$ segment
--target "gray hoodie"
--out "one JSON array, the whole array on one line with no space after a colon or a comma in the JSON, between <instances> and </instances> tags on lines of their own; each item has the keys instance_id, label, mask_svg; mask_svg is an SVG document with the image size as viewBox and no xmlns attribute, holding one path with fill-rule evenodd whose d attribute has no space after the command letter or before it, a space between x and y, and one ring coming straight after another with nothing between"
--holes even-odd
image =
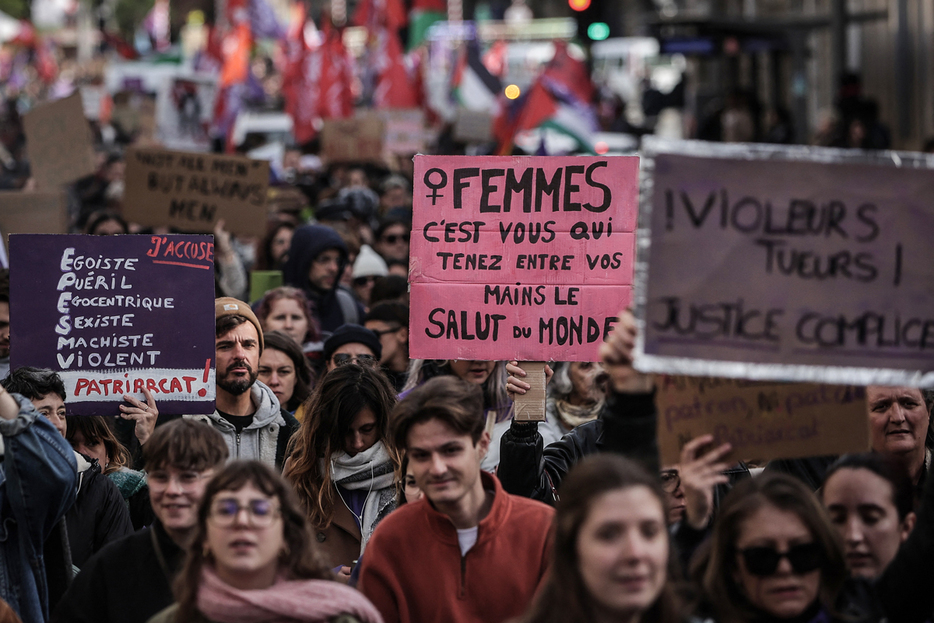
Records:
<instances>
[{"instance_id":1,"label":"gray hoodie","mask_svg":"<svg viewBox=\"0 0 934 623\"><path fill-rule=\"evenodd\" d=\"M238 435L234 426L217 412L207 415L192 415L183 417L211 423L225 439L230 453L229 460L260 460L276 470L275 464L279 432L286 424L281 414L278 400L271 390L261 382L255 381L250 391L253 403L256 407L253 422Z\"/></svg>"}]
</instances>

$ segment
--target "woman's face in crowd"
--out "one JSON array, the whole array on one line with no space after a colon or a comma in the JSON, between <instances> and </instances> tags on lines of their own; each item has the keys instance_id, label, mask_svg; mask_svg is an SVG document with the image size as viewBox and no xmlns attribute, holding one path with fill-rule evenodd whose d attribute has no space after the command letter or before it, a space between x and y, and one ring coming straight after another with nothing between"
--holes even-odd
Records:
<instances>
[{"instance_id":1,"label":"woman's face in crowd","mask_svg":"<svg viewBox=\"0 0 934 623\"><path fill-rule=\"evenodd\" d=\"M759 575L751 572L744 557L740 552L749 548L767 548L786 555L791 547L814 543L814 538L809 529L795 513L780 509L770 504L766 504L758 509L740 524L738 537L736 541L736 568L733 578L752 606L772 616L779 618L791 618L799 615L817 599L820 587L820 568L802 574L795 572L787 556L781 557L774 572L768 575Z\"/></svg>"},{"instance_id":2,"label":"woman's face in crowd","mask_svg":"<svg viewBox=\"0 0 934 623\"><path fill-rule=\"evenodd\" d=\"M345 441L345 450L348 455L353 456L359 453L367 450L374 446L378 440L379 434L377 427L377 418L373 412L369 407L365 407L355 417L347 434Z\"/></svg>"},{"instance_id":3,"label":"woman's face in crowd","mask_svg":"<svg viewBox=\"0 0 934 623\"><path fill-rule=\"evenodd\" d=\"M265 329L282 331L287 334L300 344L303 343L308 330L308 321L298 301L293 298L282 297L272 303L269 313L265 321Z\"/></svg>"},{"instance_id":4,"label":"woman's face in crowd","mask_svg":"<svg viewBox=\"0 0 934 623\"><path fill-rule=\"evenodd\" d=\"M598 401L604 396L604 387L605 383L598 383L597 380L603 372L603 367L601 363L583 362L571 362L568 373L572 384L572 397L576 397L579 402L584 403L593 403Z\"/></svg>"},{"instance_id":5,"label":"woman's face in crowd","mask_svg":"<svg viewBox=\"0 0 934 623\"><path fill-rule=\"evenodd\" d=\"M845 468L837 471L827 480L822 489L822 498L831 520L843 539L848 567L852 575L872 579L880 575L895 556L900 545L908 536L914 524L914 514L910 513L904 520L900 522L894 500L893 488L890 482L868 469L853 469Z\"/></svg>"},{"instance_id":6,"label":"woman's face in crowd","mask_svg":"<svg viewBox=\"0 0 934 623\"><path fill-rule=\"evenodd\" d=\"M414 472L408 468L404 478L404 486L403 490L405 497L407 503L413 503L419 500L423 497L423 494L416 482Z\"/></svg>"},{"instance_id":7,"label":"woman's face in crowd","mask_svg":"<svg viewBox=\"0 0 934 623\"><path fill-rule=\"evenodd\" d=\"M450 360L450 366L455 375L468 382L478 385L485 383L494 369L496 362L492 361L466 360Z\"/></svg>"},{"instance_id":8,"label":"woman's face in crowd","mask_svg":"<svg viewBox=\"0 0 934 623\"><path fill-rule=\"evenodd\" d=\"M674 524L680 521L684 518L686 506L685 499L681 483L680 476L677 465L663 466L660 472L660 478L663 490L665 494L668 507L668 520L669 524Z\"/></svg>"},{"instance_id":9,"label":"woman's face in crowd","mask_svg":"<svg viewBox=\"0 0 934 623\"><path fill-rule=\"evenodd\" d=\"M296 369L291 359L285 352L269 347L264 350L261 356L258 371L258 379L272 390L282 407L292 398L296 382Z\"/></svg>"},{"instance_id":10,"label":"woman's face in crowd","mask_svg":"<svg viewBox=\"0 0 934 623\"><path fill-rule=\"evenodd\" d=\"M666 513L657 497L645 486L634 486L606 492L592 501L587 515L579 530L576 545L580 576L591 600L599 610L620 620L627 620L649 608L658 597L667 579L667 566L669 555L669 540L666 525Z\"/></svg>"},{"instance_id":11,"label":"woman's face in crowd","mask_svg":"<svg viewBox=\"0 0 934 623\"><path fill-rule=\"evenodd\" d=\"M103 442L99 439L94 441L90 441L86 439L81 431L75 431L70 442L74 450L92 459L97 459L101 469L107 468L110 460Z\"/></svg>"},{"instance_id":12,"label":"woman's face in crowd","mask_svg":"<svg viewBox=\"0 0 934 623\"><path fill-rule=\"evenodd\" d=\"M916 388L900 387L868 386L867 391L872 447L874 451L887 455L902 455L921 451L927 434L929 418L927 409L920 390Z\"/></svg>"},{"instance_id":13,"label":"woman's face in crowd","mask_svg":"<svg viewBox=\"0 0 934 623\"><path fill-rule=\"evenodd\" d=\"M265 588L274 584L280 557L285 548L283 523L279 501L266 495L251 484L246 484L237 491L220 491L212 501L207 526L205 545L214 561L215 570L220 578L230 585L240 588Z\"/></svg>"},{"instance_id":14,"label":"woman's face in crowd","mask_svg":"<svg viewBox=\"0 0 934 623\"><path fill-rule=\"evenodd\" d=\"M187 533L195 527L197 519L197 509L203 497L206 484L213 474L213 469L198 471L190 469L180 469L174 466L164 466L151 470L148 474L147 480L153 512L170 534Z\"/></svg>"},{"instance_id":15,"label":"woman's face in crowd","mask_svg":"<svg viewBox=\"0 0 934 623\"><path fill-rule=\"evenodd\" d=\"M271 259L274 264L279 264L283 263L284 257L290 248L293 233L293 229L286 227L280 227L273 238L270 244L270 251Z\"/></svg>"}]
</instances>

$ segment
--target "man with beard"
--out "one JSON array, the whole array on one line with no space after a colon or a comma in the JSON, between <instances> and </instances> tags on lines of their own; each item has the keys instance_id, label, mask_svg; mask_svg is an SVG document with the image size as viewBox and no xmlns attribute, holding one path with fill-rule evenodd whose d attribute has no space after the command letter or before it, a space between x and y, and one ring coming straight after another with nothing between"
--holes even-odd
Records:
<instances>
[{"instance_id":1,"label":"man with beard","mask_svg":"<svg viewBox=\"0 0 934 623\"><path fill-rule=\"evenodd\" d=\"M230 460L259 460L281 470L288 440L298 427L298 422L287 411L283 410L273 392L257 378L259 361L264 345L260 323L247 303L226 296L215 300L215 337L216 411L211 415L185 416L210 422L224 438L229 449Z\"/></svg>"}]
</instances>

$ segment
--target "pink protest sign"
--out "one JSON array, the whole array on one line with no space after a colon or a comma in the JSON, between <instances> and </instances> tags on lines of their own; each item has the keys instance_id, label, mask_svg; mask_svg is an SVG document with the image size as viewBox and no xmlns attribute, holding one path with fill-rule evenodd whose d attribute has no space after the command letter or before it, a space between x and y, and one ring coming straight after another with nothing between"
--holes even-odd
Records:
<instances>
[{"instance_id":1,"label":"pink protest sign","mask_svg":"<svg viewBox=\"0 0 934 623\"><path fill-rule=\"evenodd\" d=\"M599 345L612 327L619 310L630 304L638 204L638 157L494 157L416 156L409 278L411 283L410 354L413 358L542 361L597 361Z\"/></svg>"}]
</instances>

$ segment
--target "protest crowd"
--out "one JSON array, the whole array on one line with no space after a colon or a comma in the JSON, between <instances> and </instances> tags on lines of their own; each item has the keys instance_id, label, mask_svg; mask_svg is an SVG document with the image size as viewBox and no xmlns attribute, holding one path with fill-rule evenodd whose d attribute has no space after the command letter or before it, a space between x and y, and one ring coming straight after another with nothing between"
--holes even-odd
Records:
<instances>
[{"instance_id":1,"label":"protest crowd","mask_svg":"<svg viewBox=\"0 0 934 623\"><path fill-rule=\"evenodd\" d=\"M675 423L658 401L671 382L637 368L644 322L618 290L582 290L557 277L542 280L557 305L576 305L575 296L613 309L612 317L576 326L591 360L562 356L574 319L542 323L530 337L491 313L453 311L461 290L430 289L450 274L486 288L486 297L533 310L552 303L510 277L496 282L483 271L502 260L457 248L490 234L477 222L448 223L416 212L453 190L456 210L495 184L536 184L537 212L543 200L578 220L615 206L625 182L601 175L608 161L548 153L544 137L535 155L562 158L526 160L517 140L568 104L586 102L596 128L636 130L621 117L620 102L596 88L562 42L525 99L512 106L466 103L484 84L502 90L492 59L467 44L452 55L450 89L463 108L484 116L483 141L435 105L413 67L430 61L427 44L402 54L393 2L363 2L355 23L369 30L365 62L354 70L338 31L327 23L311 43L303 13L286 29L262 2L230 2L227 31L212 32L192 71L169 79L172 132L154 131L142 110L153 101L135 78L106 94L103 68L55 58L39 34L27 31L1 52L0 225L4 239L0 294L0 623L579 623L923 623L934 621L934 392L909 385L858 385L846 395L860 410L853 426L869 431L864 451L742 459L738 441L711 428L679 440L676 460L662 451L661 430ZM144 308L153 314L188 309L192 322L154 351L149 332L133 338L146 347L129 367L73 345L80 330L129 326ZM104 266L109 236L145 245L154 264L209 270L208 285L194 291L165 277L156 292L129 295L134 260ZM631 224L579 221L576 240L586 237L591 268L631 270L639 181L632 165ZM29 123L47 106L49 125L81 89L101 92L87 136L44 137ZM279 108L290 114L293 140L277 146L235 129L240 113ZM863 129L853 141L840 127L817 142L842 147L888 147L887 129L850 100L850 122ZM466 340L483 341L501 331L506 340L544 343L539 359L463 357ZM155 363L185 352L208 309L194 301L213 300L213 348L198 366ZM426 134L418 148L393 149L390 120L375 111L413 109ZM99 313L68 327L29 313L28 300L54 295L62 319L80 305ZM176 178L210 169L213 207L172 190ZM47 237L7 239L8 234L70 233L101 253L46 250ZM569 273L569 255L527 255L528 269ZM41 222L13 220L4 195L40 210ZM60 352L41 360L29 336L54 333ZM695 228L701 228L713 202L684 201ZM148 21L148 40L163 53L169 33ZM110 34L100 49L114 59L129 44ZM840 212L827 213L826 237L849 226ZM540 417L525 417L526 398L542 390ZM526 221L529 243L556 233ZM498 169L468 158L517 156ZM412 355L424 333L433 339L431 356ZM99 270L92 288L66 271ZM509 213L509 190L503 206L483 204L479 212ZM53 281L38 265L43 254L52 257ZM107 415L94 413L92 398L114 406ZM861 223L884 229L860 206ZM434 243L452 245L437 254L419 252ZM203 110L206 84L215 99L211 111ZM858 257L838 271L857 274ZM670 302L672 326L683 311ZM701 312L689 322L715 324ZM252 49L261 38L281 45ZM354 118L354 102L368 109Z\"/></svg>"}]
</instances>

